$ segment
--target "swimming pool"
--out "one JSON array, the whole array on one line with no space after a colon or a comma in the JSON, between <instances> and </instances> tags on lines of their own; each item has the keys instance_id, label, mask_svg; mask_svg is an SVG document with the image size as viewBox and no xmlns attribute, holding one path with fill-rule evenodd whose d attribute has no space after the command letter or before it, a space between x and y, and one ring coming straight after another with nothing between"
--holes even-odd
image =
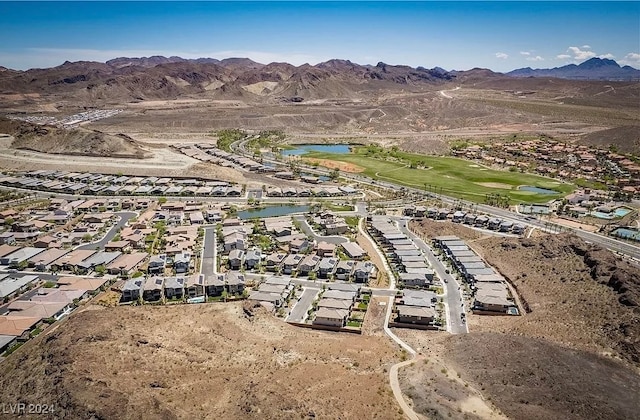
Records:
<instances>
[{"instance_id":1,"label":"swimming pool","mask_svg":"<svg viewBox=\"0 0 640 420\"><path fill-rule=\"evenodd\" d=\"M621 237L622 238L629 239L637 241L640 241L640 231L635 230L627 228L617 228L611 233L615 236Z\"/></svg>"}]
</instances>

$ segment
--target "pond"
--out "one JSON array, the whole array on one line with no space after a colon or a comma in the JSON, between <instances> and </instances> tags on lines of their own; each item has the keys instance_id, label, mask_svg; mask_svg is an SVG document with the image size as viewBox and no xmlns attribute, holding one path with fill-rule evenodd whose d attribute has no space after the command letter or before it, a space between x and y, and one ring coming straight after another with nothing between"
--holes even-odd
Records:
<instances>
[{"instance_id":1,"label":"pond","mask_svg":"<svg viewBox=\"0 0 640 420\"><path fill-rule=\"evenodd\" d=\"M640 241L640 231L630 229L626 228L618 228L611 233L614 235L623 238L638 241Z\"/></svg>"},{"instance_id":2,"label":"pond","mask_svg":"<svg viewBox=\"0 0 640 420\"><path fill-rule=\"evenodd\" d=\"M519 190L532 192L540 194L558 194L558 192L553 190L538 187L532 186L522 185L524 186L519 186Z\"/></svg>"},{"instance_id":3,"label":"pond","mask_svg":"<svg viewBox=\"0 0 640 420\"><path fill-rule=\"evenodd\" d=\"M262 208L250 209L238 212L237 214L238 218L243 220L250 219L282 216L294 213L303 213L309 210L310 206L306 205L283 205L281 206L270 206Z\"/></svg>"},{"instance_id":4,"label":"pond","mask_svg":"<svg viewBox=\"0 0 640 420\"><path fill-rule=\"evenodd\" d=\"M283 156L296 155L302 155L307 153L311 151L315 151L319 152L339 154L348 154L350 151L350 145L346 144L307 144L305 145L296 145L296 149L283 150L282 153Z\"/></svg>"}]
</instances>

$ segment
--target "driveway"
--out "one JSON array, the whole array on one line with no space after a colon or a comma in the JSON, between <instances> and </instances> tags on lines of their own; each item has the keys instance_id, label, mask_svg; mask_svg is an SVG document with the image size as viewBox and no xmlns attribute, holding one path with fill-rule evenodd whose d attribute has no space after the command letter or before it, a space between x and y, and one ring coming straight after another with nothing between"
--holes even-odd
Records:
<instances>
[{"instance_id":1,"label":"driveway","mask_svg":"<svg viewBox=\"0 0 640 420\"><path fill-rule=\"evenodd\" d=\"M216 273L217 244L216 237L216 228L212 227L204 228L204 240L202 256L201 273L207 276L212 275Z\"/></svg>"},{"instance_id":2,"label":"driveway","mask_svg":"<svg viewBox=\"0 0 640 420\"><path fill-rule=\"evenodd\" d=\"M290 314L286 320L288 322L303 323L307 316L307 313L313 302L319 293L321 289L313 288L304 288L303 292L298 301L292 309Z\"/></svg>"},{"instance_id":3,"label":"driveway","mask_svg":"<svg viewBox=\"0 0 640 420\"><path fill-rule=\"evenodd\" d=\"M89 250L96 250L97 248L104 249L104 246L113 239L120 230L120 229L124 227L129 220L136 217L137 213L133 212L116 212L115 214L119 216L120 218L116 224L112 226L105 236L99 241L93 242L78 246L76 249Z\"/></svg>"}]
</instances>

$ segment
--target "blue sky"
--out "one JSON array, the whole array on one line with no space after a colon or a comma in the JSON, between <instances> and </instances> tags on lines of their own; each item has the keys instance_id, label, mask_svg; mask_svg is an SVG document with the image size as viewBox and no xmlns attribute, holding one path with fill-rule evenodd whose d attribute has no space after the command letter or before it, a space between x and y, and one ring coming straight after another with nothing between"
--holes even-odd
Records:
<instances>
[{"instance_id":1,"label":"blue sky","mask_svg":"<svg viewBox=\"0 0 640 420\"><path fill-rule=\"evenodd\" d=\"M0 65L16 69L56 66L65 61L91 60L104 61L119 56L179 55L186 58L209 57L248 57L260 62L285 61L298 65L305 63L313 64L333 58L343 58L362 64L386 63L463 70L479 66L503 72L522 67L546 68L581 62L592 57L606 57L640 69L640 2L434 2L234 2L0 2Z\"/></svg>"}]
</instances>

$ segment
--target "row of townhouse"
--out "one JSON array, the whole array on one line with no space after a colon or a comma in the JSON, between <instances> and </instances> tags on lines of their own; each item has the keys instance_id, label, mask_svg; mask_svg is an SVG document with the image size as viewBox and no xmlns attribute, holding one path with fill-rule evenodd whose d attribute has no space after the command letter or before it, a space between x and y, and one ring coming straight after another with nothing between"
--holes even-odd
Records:
<instances>
[{"instance_id":1,"label":"row of townhouse","mask_svg":"<svg viewBox=\"0 0 640 420\"><path fill-rule=\"evenodd\" d=\"M213 145L208 143L190 144L186 143L173 146L186 155L199 160L216 164L221 166L232 167L246 171L262 173L275 173L278 171L275 167L263 164L249 158L219 149Z\"/></svg>"},{"instance_id":2,"label":"row of townhouse","mask_svg":"<svg viewBox=\"0 0 640 420\"><path fill-rule=\"evenodd\" d=\"M491 313L518 314L517 306L506 283L506 279L492 268L467 245L465 241L453 235L433 237L433 245L442 251L446 258L450 260L453 266L462 276L464 280L470 284L474 297L473 311L480 313Z\"/></svg>"},{"instance_id":3,"label":"row of townhouse","mask_svg":"<svg viewBox=\"0 0 640 420\"><path fill-rule=\"evenodd\" d=\"M235 249L231 251L228 258L230 270L237 270L243 268L250 270L262 267L267 271L289 275L308 276L313 272L318 278L327 279L335 279L365 283L376 276L377 272L374 264L368 261L342 260L333 256L324 257L314 254L288 254L280 252L275 252L264 256L259 249L252 249L245 251Z\"/></svg>"},{"instance_id":4,"label":"row of townhouse","mask_svg":"<svg viewBox=\"0 0 640 420\"><path fill-rule=\"evenodd\" d=\"M166 276L156 275L145 277L133 278L126 281L120 290L122 294L120 302L125 303L144 301L145 302L157 302L165 300L187 299L188 302L205 302L208 298L221 296L225 293L232 295L242 294L245 289L245 280L242 274L230 272L223 274L213 274L209 275L199 274L194 274L186 276Z\"/></svg>"},{"instance_id":5,"label":"row of townhouse","mask_svg":"<svg viewBox=\"0 0 640 420\"><path fill-rule=\"evenodd\" d=\"M266 193L268 197L333 197L347 196L357 194L358 190L352 187L346 186L328 186L308 188L297 187L282 187L272 186L267 188Z\"/></svg>"},{"instance_id":6,"label":"row of townhouse","mask_svg":"<svg viewBox=\"0 0 640 420\"><path fill-rule=\"evenodd\" d=\"M21 188L69 194L100 195L133 195L144 196L148 195L165 196L197 196L240 197L243 192L243 187L220 181L212 181L191 178L187 179L171 178L121 176L86 173L74 173L62 171L33 171L0 177L0 185Z\"/></svg>"},{"instance_id":7,"label":"row of townhouse","mask_svg":"<svg viewBox=\"0 0 640 420\"><path fill-rule=\"evenodd\" d=\"M18 269L32 268L38 271L52 271L56 272L67 271L79 274L85 274L94 270L99 266L103 266L108 274L127 276L137 271L148 258L148 254L144 252L136 252L128 253L78 249L70 250L52 248L18 247L7 245L0 245L0 265Z\"/></svg>"},{"instance_id":8,"label":"row of townhouse","mask_svg":"<svg viewBox=\"0 0 640 420\"><path fill-rule=\"evenodd\" d=\"M357 284L330 284L326 290L322 292L318 301L315 305L312 321L312 325L335 327L341 328L347 325L347 323L357 302L361 295L361 287Z\"/></svg>"},{"instance_id":9,"label":"row of townhouse","mask_svg":"<svg viewBox=\"0 0 640 420\"><path fill-rule=\"evenodd\" d=\"M439 209L435 208L429 208L422 206L412 206L406 206L403 210L403 214L407 216L419 217L427 217L436 220L450 220L456 223L462 223L481 228L486 228L502 232L511 232L515 234L523 234L526 229L526 225L481 214L476 214L459 210L454 211L450 209L444 208Z\"/></svg>"},{"instance_id":10,"label":"row of townhouse","mask_svg":"<svg viewBox=\"0 0 640 420\"><path fill-rule=\"evenodd\" d=\"M422 327L435 326L436 311L435 306L437 302L437 298L434 292L423 290L415 290L405 289L400 292L400 295L395 297L393 312L395 314L394 319L395 326L409 327L414 326Z\"/></svg>"},{"instance_id":11,"label":"row of townhouse","mask_svg":"<svg viewBox=\"0 0 640 420\"><path fill-rule=\"evenodd\" d=\"M53 322L58 320L67 315L74 309L77 302L97 293L99 289L104 288L107 280L102 278L62 277L57 280L56 288L40 288L27 299L14 300L5 307L7 311L0 316L0 355L17 344L26 341ZM20 276L0 275L0 297L12 296L23 291L26 286L36 284L40 279L36 276L30 275Z\"/></svg>"},{"instance_id":12,"label":"row of townhouse","mask_svg":"<svg viewBox=\"0 0 640 420\"><path fill-rule=\"evenodd\" d=\"M399 283L403 286L408 287L428 287L432 285L435 277L434 272L429 266L422 252L416 246L413 241L406 236L391 220L383 216L380 217L376 216L371 218L367 223L367 228L370 234L384 252L391 266L395 269Z\"/></svg>"}]
</instances>

